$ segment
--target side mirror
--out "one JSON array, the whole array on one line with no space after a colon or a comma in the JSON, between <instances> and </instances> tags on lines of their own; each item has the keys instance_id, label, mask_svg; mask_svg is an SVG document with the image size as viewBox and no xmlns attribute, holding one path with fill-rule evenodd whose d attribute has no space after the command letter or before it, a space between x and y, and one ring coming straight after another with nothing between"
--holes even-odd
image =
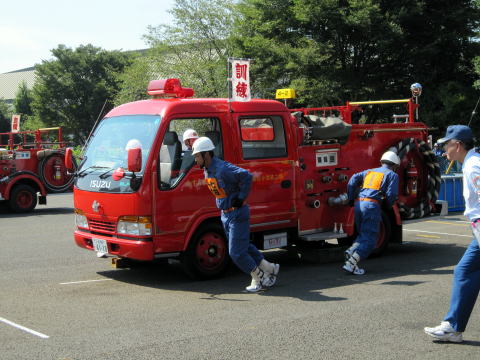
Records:
<instances>
[{"instance_id":1,"label":"side mirror","mask_svg":"<svg viewBox=\"0 0 480 360\"><path fill-rule=\"evenodd\" d=\"M67 170L70 171L74 170L73 159L73 149L71 148L67 148L65 154L65 156L64 163Z\"/></svg>"},{"instance_id":2,"label":"side mirror","mask_svg":"<svg viewBox=\"0 0 480 360\"><path fill-rule=\"evenodd\" d=\"M130 148L132 149L128 149L128 171L133 172L137 172L141 171L142 165L142 150L139 148Z\"/></svg>"}]
</instances>

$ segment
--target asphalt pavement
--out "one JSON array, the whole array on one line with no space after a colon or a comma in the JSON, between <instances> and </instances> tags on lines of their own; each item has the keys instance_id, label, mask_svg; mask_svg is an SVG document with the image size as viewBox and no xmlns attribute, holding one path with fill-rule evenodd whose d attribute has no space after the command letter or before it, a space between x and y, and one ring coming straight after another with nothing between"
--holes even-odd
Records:
<instances>
[{"instance_id":1,"label":"asphalt pavement","mask_svg":"<svg viewBox=\"0 0 480 360\"><path fill-rule=\"evenodd\" d=\"M363 261L362 265L367 272L363 277L342 273L340 259L331 258L327 261L308 261L284 250L268 251L267 258L281 263L277 286L259 294L247 294L244 289L251 279L232 267L224 278L207 281L192 281L184 275L178 262L138 264L129 269L112 269L109 259L98 259L94 253L77 247L73 240L73 224L72 193L48 196L48 206L40 206L32 213L23 215L13 214L0 207L0 360L39 359L85 360L110 359L406 359L480 359L480 308L475 307L462 344L436 343L423 333L423 327L438 325L448 308L453 267L458 261L471 240L469 225L460 213L404 226L404 244L391 246L383 256Z\"/></svg>"}]
</instances>

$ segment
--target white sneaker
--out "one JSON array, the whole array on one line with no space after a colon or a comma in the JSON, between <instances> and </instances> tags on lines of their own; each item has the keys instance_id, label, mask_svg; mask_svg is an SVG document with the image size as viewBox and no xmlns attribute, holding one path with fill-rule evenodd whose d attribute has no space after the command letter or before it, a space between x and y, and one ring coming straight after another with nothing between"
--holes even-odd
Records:
<instances>
[{"instance_id":1,"label":"white sneaker","mask_svg":"<svg viewBox=\"0 0 480 360\"><path fill-rule=\"evenodd\" d=\"M352 255L354 251L355 250L353 250L350 248L348 249L344 252L344 255L345 261L348 261Z\"/></svg>"},{"instance_id":2,"label":"white sneaker","mask_svg":"<svg viewBox=\"0 0 480 360\"><path fill-rule=\"evenodd\" d=\"M365 274L365 270L360 268L356 265L354 265L350 262L348 261L343 265L342 269L352 274L357 275L361 275Z\"/></svg>"},{"instance_id":3,"label":"white sneaker","mask_svg":"<svg viewBox=\"0 0 480 360\"><path fill-rule=\"evenodd\" d=\"M268 274L264 281L263 285L267 287L272 287L276 282L280 267L280 265L278 264L273 264L273 272Z\"/></svg>"},{"instance_id":4,"label":"white sneaker","mask_svg":"<svg viewBox=\"0 0 480 360\"><path fill-rule=\"evenodd\" d=\"M261 283L256 281L255 279L252 279L252 281L250 285L246 287L246 289L248 292L255 293L260 291L264 289Z\"/></svg>"},{"instance_id":5,"label":"white sneaker","mask_svg":"<svg viewBox=\"0 0 480 360\"><path fill-rule=\"evenodd\" d=\"M436 340L448 342L452 342L459 343L463 341L462 332L456 332L448 321L442 321L440 325L435 327L425 327L424 330L425 333L431 336Z\"/></svg>"}]
</instances>

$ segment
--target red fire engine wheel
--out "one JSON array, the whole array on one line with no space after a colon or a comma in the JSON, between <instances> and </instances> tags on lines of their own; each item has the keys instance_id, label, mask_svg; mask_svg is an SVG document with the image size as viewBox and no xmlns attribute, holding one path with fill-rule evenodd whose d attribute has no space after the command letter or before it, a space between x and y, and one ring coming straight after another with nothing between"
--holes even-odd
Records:
<instances>
[{"instance_id":1,"label":"red fire engine wheel","mask_svg":"<svg viewBox=\"0 0 480 360\"><path fill-rule=\"evenodd\" d=\"M376 256L380 255L387 249L392 233L392 227L390 219L386 213L382 210L381 215L382 219L380 223L379 233L377 239L374 251L372 252L371 256ZM354 235L344 238L339 238L337 243L341 246L345 246L350 247L355 240L358 234L357 230L355 228Z\"/></svg>"},{"instance_id":2,"label":"red fire engine wheel","mask_svg":"<svg viewBox=\"0 0 480 360\"><path fill-rule=\"evenodd\" d=\"M216 223L210 223L200 227L190 241L187 249L182 256L182 262L185 272L191 277L197 279L207 279L220 276L225 270L229 262L228 247L225 235L222 226Z\"/></svg>"},{"instance_id":3,"label":"red fire engine wheel","mask_svg":"<svg viewBox=\"0 0 480 360\"><path fill-rule=\"evenodd\" d=\"M14 186L11 192L9 202L9 206L12 211L19 213L23 213L32 211L35 207L37 203L37 195L35 191L31 186L24 184L21 184Z\"/></svg>"}]
</instances>

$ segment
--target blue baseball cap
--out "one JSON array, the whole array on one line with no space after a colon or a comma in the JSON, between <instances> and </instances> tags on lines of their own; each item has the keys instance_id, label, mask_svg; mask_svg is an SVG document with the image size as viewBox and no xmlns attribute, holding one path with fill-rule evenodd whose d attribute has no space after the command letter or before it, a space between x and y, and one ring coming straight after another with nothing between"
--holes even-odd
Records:
<instances>
[{"instance_id":1,"label":"blue baseball cap","mask_svg":"<svg viewBox=\"0 0 480 360\"><path fill-rule=\"evenodd\" d=\"M471 129L467 126L463 125L452 125L447 128L445 136L437 141L438 145L442 145L451 140L454 139L464 142L473 141L473 133Z\"/></svg>"}]
</instances>

